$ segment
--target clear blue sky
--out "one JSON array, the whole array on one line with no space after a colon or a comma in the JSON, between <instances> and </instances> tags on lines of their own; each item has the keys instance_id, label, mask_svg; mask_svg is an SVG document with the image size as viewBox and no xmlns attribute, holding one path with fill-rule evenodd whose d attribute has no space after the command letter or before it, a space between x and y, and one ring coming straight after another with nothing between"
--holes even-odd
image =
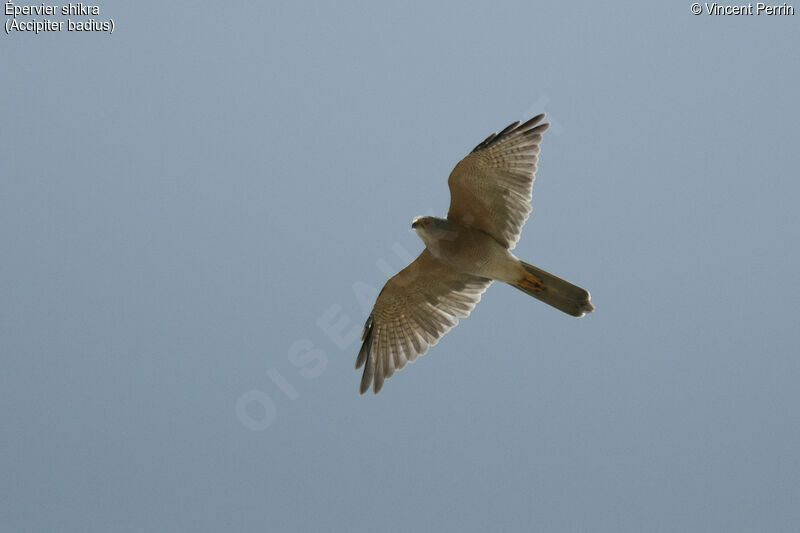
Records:
<instances>
[{"instance_id":1,"label":"clear blue sky","mask_svg":"<svg viewBox=\"0 0 800 533\"><path fill-rule=\"evenodd\" d=\"M0 225L0 518L6 531L287 531L393 531L796 532L800 526L800 364L796 310L800 296L799 138L800 16L692 16L689 2L423 3L405 7L340 2L328 3L102 2L99 20L114 19L115 33L2 34ZM543 142L531 216L516 255L590 289L597 311L574 320L507 286L493 285L474 312L424 357L389 380L380 395L359 396L352 328L361 328L376 289L423 247L409 227L414 215L447 213L446 178L454 164L489 133L545 110L553 123Z\"/></svg>"}]
</instances>

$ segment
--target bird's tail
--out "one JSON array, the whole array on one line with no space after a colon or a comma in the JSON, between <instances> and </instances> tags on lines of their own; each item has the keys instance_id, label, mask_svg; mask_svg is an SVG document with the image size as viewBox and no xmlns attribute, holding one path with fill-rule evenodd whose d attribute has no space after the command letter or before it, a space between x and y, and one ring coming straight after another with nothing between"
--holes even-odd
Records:
<instances>
[{"instance_id":1,"label":"bird's tail","mask_svg":"<svg viewBox=\"0 0 800 533\"><path fill-rule=\"evenodd\" d=\"M594 307L590 300L590 293L586 290L527 263L519 261L524 270L524 276L519 280L511 285L541 301L573 316L580 317L593 311Z\"/></svg>"}]
</instances>

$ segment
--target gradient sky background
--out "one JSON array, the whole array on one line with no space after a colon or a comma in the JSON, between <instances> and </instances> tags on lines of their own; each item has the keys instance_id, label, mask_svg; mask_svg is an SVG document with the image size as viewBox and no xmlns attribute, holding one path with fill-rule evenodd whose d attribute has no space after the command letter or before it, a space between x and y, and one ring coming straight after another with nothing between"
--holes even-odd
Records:
<instances>
[{"instance_id":1,"label":"gradient sky background","mask_svg":"<svg viewBox=\"0 0 800 533\"><path fill-rule=\"evenodd\" d=\"M318 4L104 1L98 20L115 19L114 34L3 34L2 39L0 225L0 511L4 531L601 531L796 532L800 526L799 224L800 16L692 16L689 2L431 3L392 8L368 2ZM473 314L420 360L393 377L378 396L357 394L356 339L378 287L422 249L409 224L416 214L445 214L449 200L446 179L453 165L489 133L545 110L554 125L544 138L531 217L515 254L591 290L597 312L577 321L507 286L493 285Z\"/></svg>"}]
</instances>

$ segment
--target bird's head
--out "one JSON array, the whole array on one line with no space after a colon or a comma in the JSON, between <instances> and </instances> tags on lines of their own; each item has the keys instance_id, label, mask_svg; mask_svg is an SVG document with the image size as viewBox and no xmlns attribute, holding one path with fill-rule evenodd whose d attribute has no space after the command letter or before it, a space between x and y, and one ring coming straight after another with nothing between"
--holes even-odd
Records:
<instances>
[{"instance_id":1,"label":"bird's head","mask_svg":"<svg viewBox=\"0 0 800 533\"><path fill-rule=\"evenodd\" d=\"M450 239L451 229L451 225L448 220L431 216L419 216L413 219L411 227L414 229L420 238L427 243L438 240L445 239Z\"/></svg>"},{"instance_id":2,"label":"bird's head","mask_svg":"<svg viewBox=\"0 0 800 533\"><path fill-rule=\"evenodd\" d=\"M424 229L432 227L435 221L435 217L427 216L416 216L412 221L411 227L419 232L420 231L424 231Z\"/></svg>"}]
</instances>

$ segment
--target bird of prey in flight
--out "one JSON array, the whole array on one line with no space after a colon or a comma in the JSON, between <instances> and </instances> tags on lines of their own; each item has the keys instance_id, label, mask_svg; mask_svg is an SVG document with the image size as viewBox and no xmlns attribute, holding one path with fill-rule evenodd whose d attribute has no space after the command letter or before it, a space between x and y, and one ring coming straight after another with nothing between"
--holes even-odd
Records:
<instances>
[{"instance_id":1,"label":"bird of prey in flight","mask_svg":"<svg viewBox=\"0 0 800 533\"><path fill-rule=\"evenodd\" d=\"M550 123L542 123L545 114L540 114L523 123L514 122L500 132L491 134L455 166L449 177L451 200L447 217L420 216L413 219L412 226L426 246L419 256L384 285L365 324L361 338L363 342L356 360L355 369L364 367L360 388L362 394L372 386L374 393L379 393L385 380L424 353L463 318L468 316L492 281L502 281L572 316L579 317L594 310L588 291L516 258L509 250L514 248L531 210L530 201L542 136Z\"/></svg>"}]
</instances>

